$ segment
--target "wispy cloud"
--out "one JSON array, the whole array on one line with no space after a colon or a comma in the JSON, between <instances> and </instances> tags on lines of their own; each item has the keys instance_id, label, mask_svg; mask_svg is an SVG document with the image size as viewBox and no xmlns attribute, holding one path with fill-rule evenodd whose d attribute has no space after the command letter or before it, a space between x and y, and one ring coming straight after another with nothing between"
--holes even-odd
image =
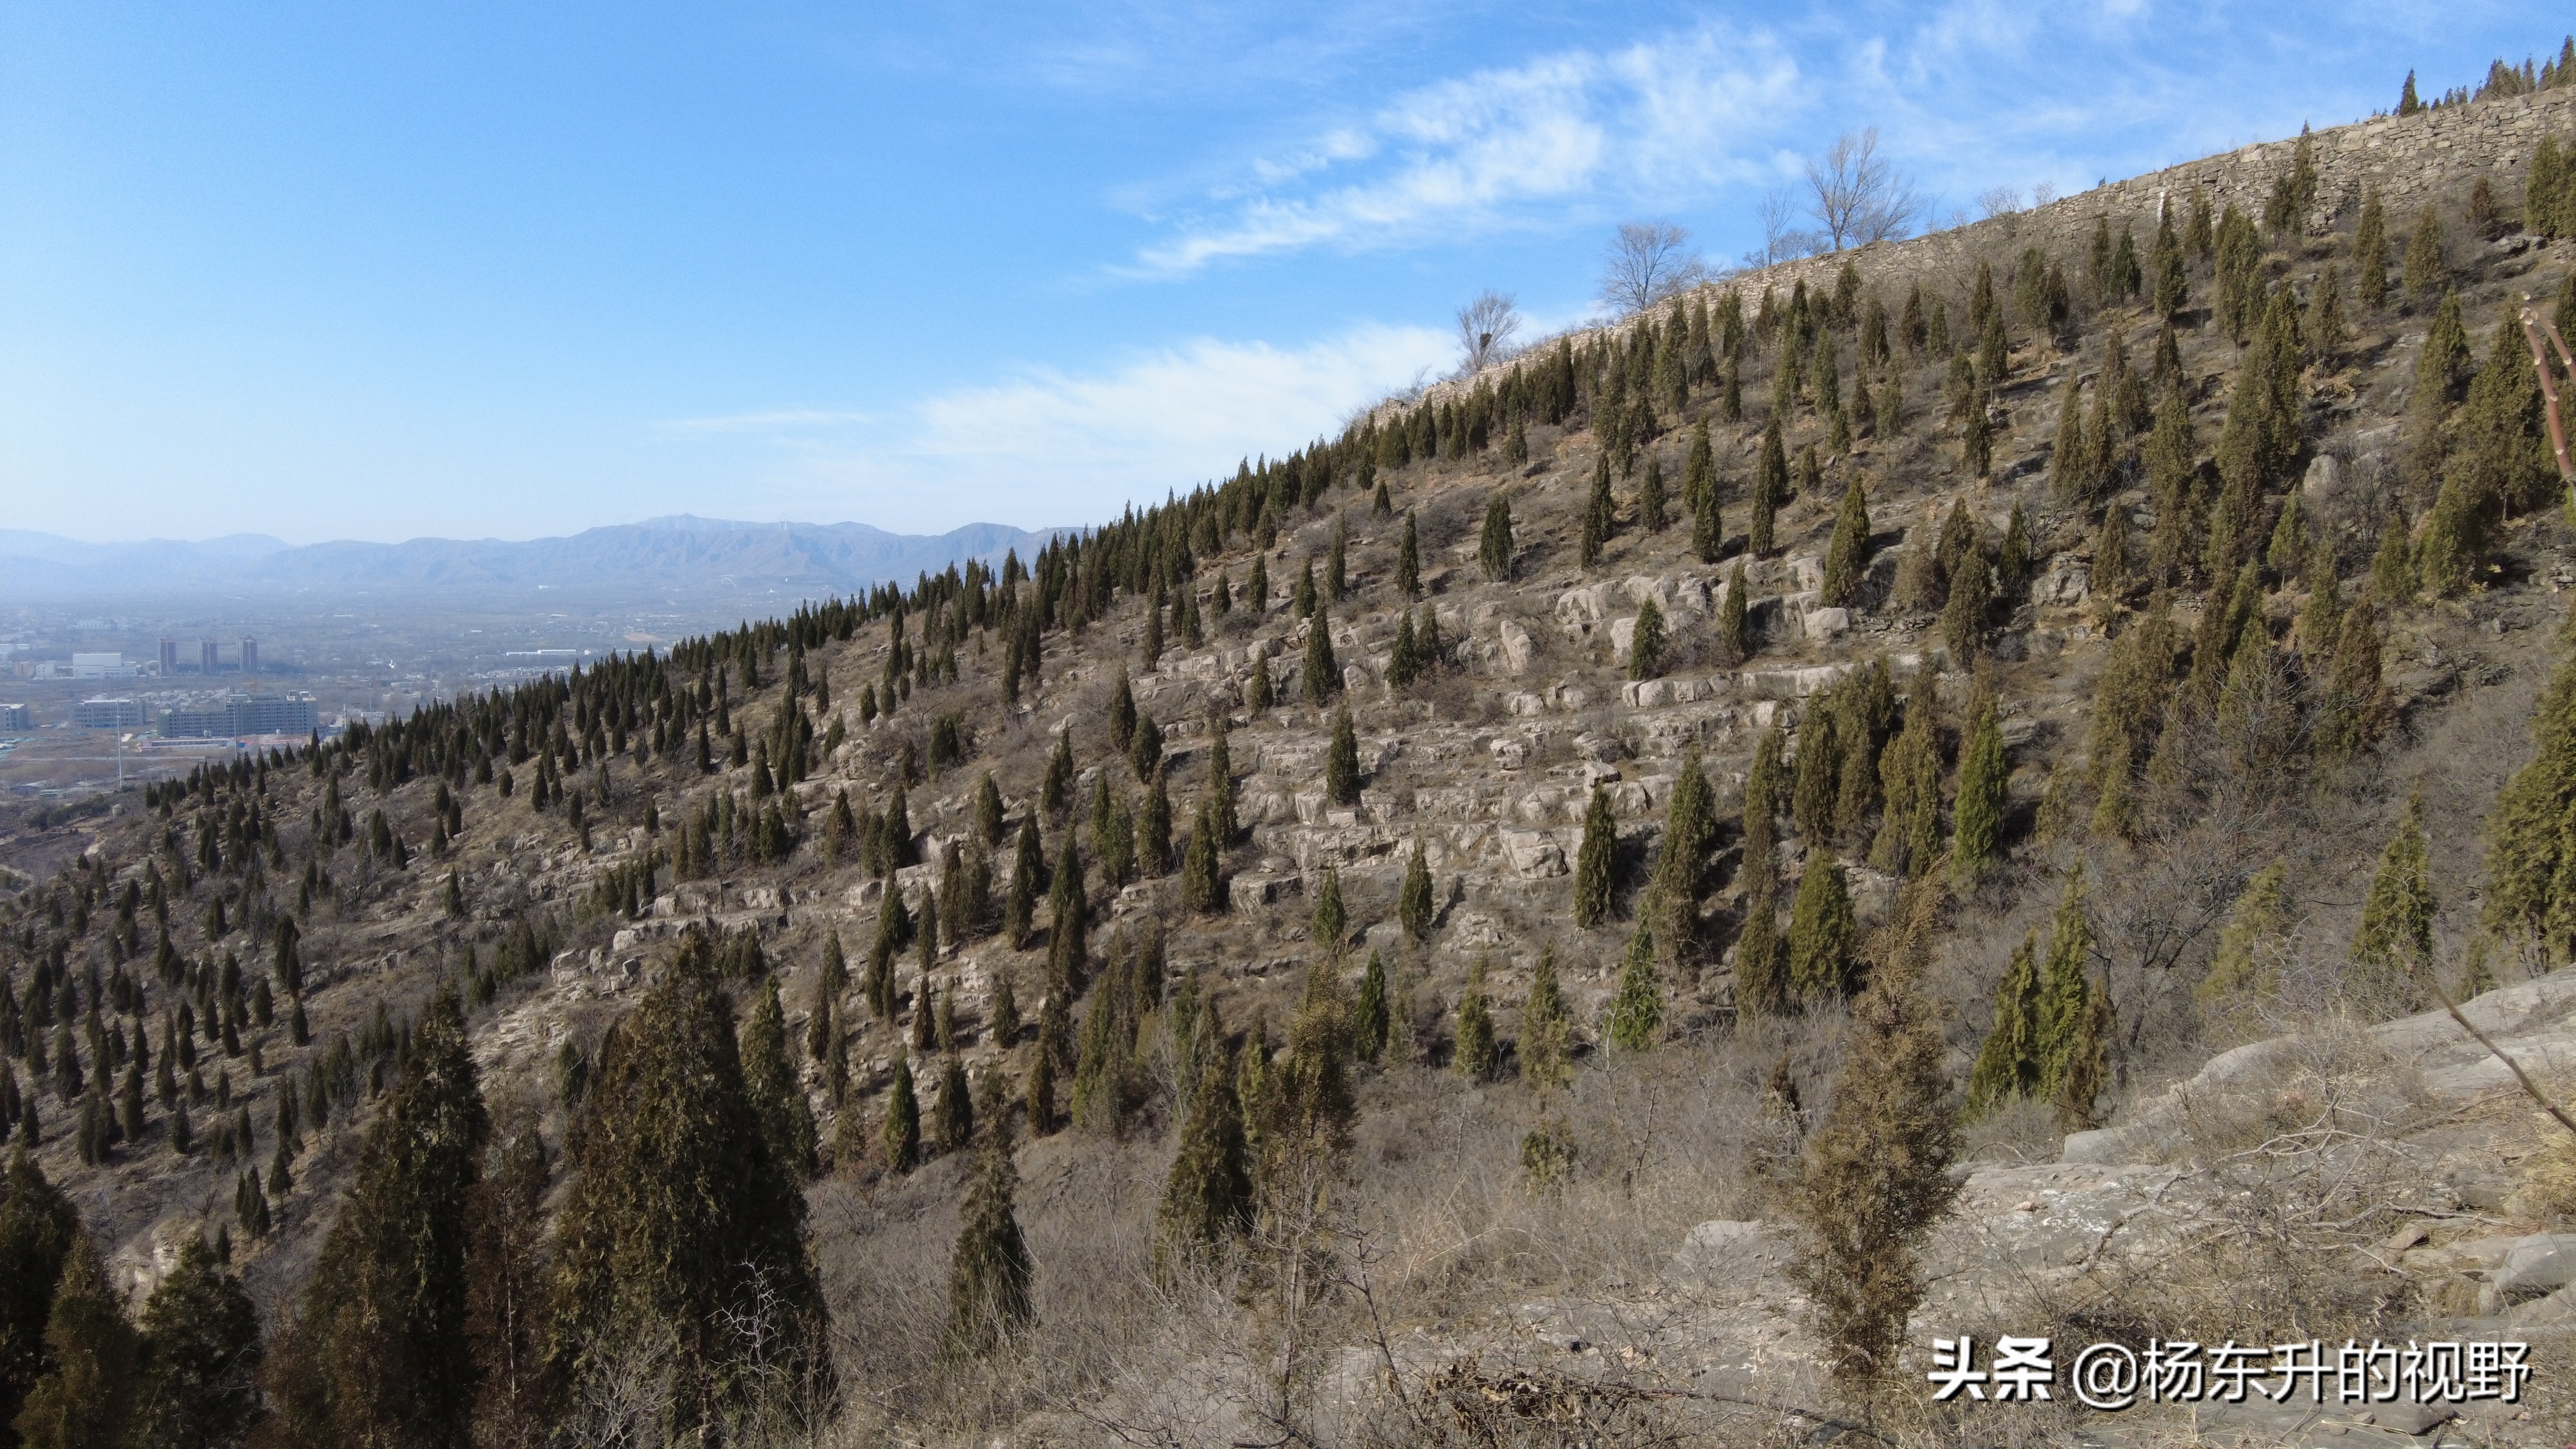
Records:
<instances>
[{"instance_id":1,"label":"wispy cloud","mask_svg":"<svg viewBox=\"0 0 2576 1449\"><path fill-rule=\"evenodd\" d=\"M671 420L660 425L665 431L677 434L774 433L853 427L875 421L881 414L852 410L804 409L773 409L695 418Z\"/></svg>"},{"instance_id":2,"label":"wispy cloud","mask_svg":"<svg viewBox=\"0 0 2576 1449\"><path fill-rule=\"evenodd\" d=\"M1451 339L1429 328L1366 324L1299 348L1202 338L1136 354L1088 373L1036 368L999 383L949 390L885 414L788 409L665 425L658 431L758 449L744 459L752 491L776 506L818 508L896 528L939 530L982 518L1033 525L1096 520L1231 470L1233 459L1334 432L1354 410L1450 361Z\"/></svg>"},{"instance_id":3,"label":"wispy cloud","mask_svg":"<svg viewBox=\"0 0 2576 1449\"><path fill-rule=\"evenodd\" d=\"M1136 260L1147 274L1187 273L1216 261L1321 246L1362 249L1511 224L1532 205L1667 198L1746 171L1728 142L1762 127L1797 98L1799 69L1783 49L1765 34L1708 30L1615 51L1573 50L1442 81L1398 97L1359 124L1338 126L1286 154L1247 161L1240 178L1210 190L1214 212L1182 221L1175 235L1145 248Z\"/></svg>"}]
</instances>

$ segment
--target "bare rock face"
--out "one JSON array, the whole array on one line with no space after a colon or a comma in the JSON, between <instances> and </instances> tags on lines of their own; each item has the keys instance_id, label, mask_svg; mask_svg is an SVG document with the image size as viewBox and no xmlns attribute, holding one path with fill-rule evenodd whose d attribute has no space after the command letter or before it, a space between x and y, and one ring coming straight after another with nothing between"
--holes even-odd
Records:
<instances>
[{"instance_id":1,"label":"bare rock face","mask_svg":"<svg viewBox=\"0 0 2576 1449\"><path fill-rule=\"evenodd\" d=\"M1526 673L1533 663L1535 655L1534 642L1528 631L1515 621L1503 619L1497 627L1501 663L1506 673L1516 677Z\"/></svg>"}]
</instances>

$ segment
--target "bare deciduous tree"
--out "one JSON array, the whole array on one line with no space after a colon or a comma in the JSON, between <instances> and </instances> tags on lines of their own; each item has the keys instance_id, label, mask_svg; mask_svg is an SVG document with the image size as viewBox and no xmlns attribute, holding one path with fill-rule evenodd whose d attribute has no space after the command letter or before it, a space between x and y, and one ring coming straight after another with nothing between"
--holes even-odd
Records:
<instances>
[{"instance_id":1,"label":"bare deciduous tree","mask_svg":"<svg viewBox=\"0 0 2576 1449\"><path fill-rule=\"evenodd\" d=\"M1488 289L1457 311L1456 318L1461 358L1458 375L1464 377L1509 357L1514 350L1511 342L1522 324L1514 296Z\"/></svg>"},{"instance_id":2,"label":"bare deciduous tree","mask_svg":"<svg viewBox=\"0 0 2576 1449\"><path fill-rule=\"evenodd\" d=\"M1707 269L1701 258L1689 248L1688 232L1682 227L1668 223L1622 223L1605 253L1600 300L1619 315L1629 315L1667 299L1707 278Z\"/></svg>"},{"instance_id":3,"label":"bare deciduous tree","mask_svg":"<svg viewBox=\"0 0 2576 1449\"><path fill-rule=\"evenodd\" d=\"M1786 191L1775 189L1765 194L1757 209L1757 215L1764 239L1761 249L1745 253L1747 266L1761 267L1812 255L1822 247L1823 239L1814 231L1793 225L1800 213L1794 201Z\"/></svg>"},{"instance_id":4,"label":"bare deciduous tree","mask_svg":"<svg viewBox=\"0 0 2576 1449\"><path fill-rule=\"evenodd\" d=\"M1810 159L1805 170L1814 196L1809 213L1819 222L1833 251L1896 237L1908 232L1925 205L1910 183L1879 152L1879 132L1873 127L1840 135L1821 156Z\"/></svg>"},{"instance_id":5,"label":"bare deciduous tree","mask_svg":"<svg viewBox=\"0 0 2576 1449\"><path fill-rule=\"evenodd\" d=\"M2007 185L2000 185L1981 191L1976 200L1984 220L2020 211L2023 206L2022 196L2018 188Z\"/></svg>"}]
</instances>

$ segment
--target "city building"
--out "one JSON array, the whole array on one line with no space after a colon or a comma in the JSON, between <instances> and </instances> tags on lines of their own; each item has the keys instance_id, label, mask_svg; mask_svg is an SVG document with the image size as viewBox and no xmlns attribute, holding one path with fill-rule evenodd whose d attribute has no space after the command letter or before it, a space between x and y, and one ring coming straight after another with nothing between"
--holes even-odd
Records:
<instances>
[{"instance_id":1,"label":"city building","mask_svg":"<svg viewBox=\"0 0 2576 1449\"><path fill-rule=\"evenodd\" d=\"M258 672L258 658L257 641L254 637L244 636L240 642L240 671L246 675Z\"/></svg>"},{"instance_id":2,"label":"city building","mask_svg":"<svg viewBox=\"0 0 2576 1449\"><path fill-rule=\"evenodd\" d=\"M200 672L211 676L219 671L219 646L217 640L210 638L203 638L200 643Z\"/></svg>"},{"instance_id":3,"label":"city building","mask_svg":"<svg viewBox=\"0 0 2576 1449\"><path fill-rule=\"evenodd\" d=\"M145 723L143 707L136 699L95 697L76 703L73 707L72 722L77 728L100 729L139 728Z\"/></svg>"},{"instance_id":4,"label":"city building","mask_svg":"<svg viewBox=\"0 0 2576 1449\"><path fill-rule=\"evenodd\" d=\"M170 677L178 674L179 660L177 640L166 636L159 640L159 671L162 677Z\"/></svg>"},{"instance_id":5,"label":"city building","mask_svg":"<svg viewBox=\"0 0 2576 1449\"><path fill-rule=\"evenodd\" d=\"M90 679L124 677L134 672L119 653L75 652L72 656L71 675L77 679Z\"/></svg>"},{"instance_id":6,"label":"city building","mask_svg":"<svg viewBox=\"0 0 2576 1449\"><path fill-rule=\"evenodd\" d=\"M311 734L319 726L315 699L308 693L288 695L234 696L204 705L169 710L163 715L160 732L164 738L220 738L272 734Z\"/></svg>"},{"instance_id":7,"label":"city building","mask_svg":"<svg viewBox=\"0 0 2576 1449\"><path fill-rule=\"evenodd\" d=\"M0 734L22 734L33 730L32 712L29 706L24 704L0 704Z\"/></svg>"}]
</instances>

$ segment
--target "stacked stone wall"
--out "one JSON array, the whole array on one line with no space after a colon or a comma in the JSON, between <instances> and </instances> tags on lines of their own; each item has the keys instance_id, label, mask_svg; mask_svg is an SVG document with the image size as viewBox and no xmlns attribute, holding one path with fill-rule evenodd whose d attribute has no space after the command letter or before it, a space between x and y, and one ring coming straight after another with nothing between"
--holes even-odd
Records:
<instances>
[{"instance_id":1,"label":"stacked stone wall","mask_svg":"<svg viewBox=\"0 0 2576 1449\"><path fill-rule=\"evenodd\" d=\"M2293 164L2294 138L2257 144L2096 187L2040 206L1925 235L1733 273L1657 311L1661 317L1695 297L1711 300L1727 289L1744 293L1749 309L1767 287L1785 294L1802 280L1812 291L1833 286L1844 263L1856 259L1866 281L1891 299L1917 282L1946 293L1962 293L1979 260L1994 264L2000 274L2029 246L2069 260L2083 255L2098 217L2133 226L2142 255L2153 235L2160 206L2187 207L2195 187L2207 194L2215 211L2232 204L2259 218L2277 178ZM2312 133L2320 194L2306 226L2313 235L2351 224L2368 187L2379 188L2393 239L2400 243L2426 204L2456 205L2482 175L2508 210L2518 210L2524 171L2544 134L2576 141L2576 86L2435 109L2404 117L2388 115ZM1476 378L1435 383L1422 397L1427 403L1462 396ZM1578 345L1636 325L1629 319L1573 334ZM1378 415L1409 406L1390 402Z\"/></svg>"}]
</instances>

